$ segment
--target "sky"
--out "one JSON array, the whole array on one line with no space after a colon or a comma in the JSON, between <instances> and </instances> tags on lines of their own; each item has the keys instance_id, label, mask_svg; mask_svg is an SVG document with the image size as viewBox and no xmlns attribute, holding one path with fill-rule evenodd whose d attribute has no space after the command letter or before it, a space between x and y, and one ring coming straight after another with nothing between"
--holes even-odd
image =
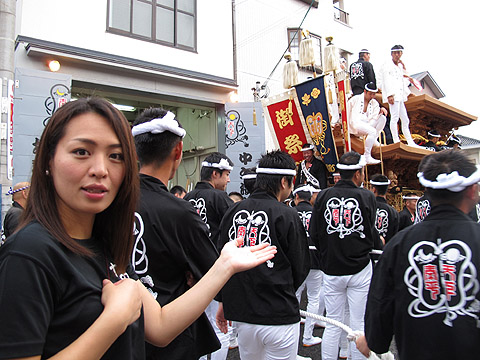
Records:
<instances>
[{"instance_id":1,"label":"sky","mask_svg":"<svg viewBox=\"0 0 480 360\"><path fill-rule=\"evenodd\" d=\"M480 20L478 16L478 4L476 0L457 1L447 0L346 0L345 9L350 15L350 25L355 29L354 34L372 34L355 40L360 48L355 49L354 59L358 58L358 51L362 48L367 48L371 53L371 61L375 69L380 68L382 64L390 58L390 50L393 45L400 43L405 49L402 59L410 74L428 71L446 96L440 100L469 114L480 117L480 94L478 90L480 75L476 62L480 61ZM480 140L480 118L469 126L460 128L456 133L475 138Z\"/></svg>"}]
</instances>

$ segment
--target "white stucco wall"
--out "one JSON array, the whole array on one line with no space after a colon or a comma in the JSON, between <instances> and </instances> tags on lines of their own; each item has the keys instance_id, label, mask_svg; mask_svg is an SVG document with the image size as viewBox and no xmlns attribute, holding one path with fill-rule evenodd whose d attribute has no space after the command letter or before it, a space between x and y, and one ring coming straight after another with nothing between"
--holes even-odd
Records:
<instances>
[{"instance_id":1,"label":"white stucco wall","mask_svg":"<svg viewBox=\"0 0 480 360\"><path fill-rule=\"evenodd\" d=\"M183 50L113 34L106 32L107 20L107 0L84 0L80 1L64 0L50 0L46 1L32 0L19 0L17 17L18 21L17 31L20 35L77 47L174 67L230 79L234 79L233 50L232 10L232 2L225 0L219 1L197 0L197 53Z\"/></svg>"}]
</instances>

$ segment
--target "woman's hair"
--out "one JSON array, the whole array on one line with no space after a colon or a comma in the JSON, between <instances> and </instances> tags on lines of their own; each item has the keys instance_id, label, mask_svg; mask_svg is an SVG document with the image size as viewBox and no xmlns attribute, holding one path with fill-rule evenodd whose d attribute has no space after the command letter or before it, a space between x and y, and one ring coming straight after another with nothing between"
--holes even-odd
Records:
<instances>
[{"instance_id":1,"label":"woman's hair","mask_svg":"<svg viewBox=\"0 0 480 360\"><path fill-rule=\"evenodd\" d=\"M92 252L79 244L68 235L59 215L56 200L56 191L52 177L49 173L49 165L54 156L58 144L64 135L70 120L82 114L95 113L106 119L113 129L120 142L124 159L125 173L123 181L114 200L107 209L96 215L92 233L98 241L102 241L120 270L124 272L130 261L130 257L133 246L133 232L134 214L139 194L139 182L134 142L128 122L121 112L104 99L98 98L83 98L68 103L57 110L48 122L44 130L37 148L33 167L30 191L21 227L34 220L41 224L61 243L75 253L86 256L93 256Z\"/></svg>"}]
</instances>

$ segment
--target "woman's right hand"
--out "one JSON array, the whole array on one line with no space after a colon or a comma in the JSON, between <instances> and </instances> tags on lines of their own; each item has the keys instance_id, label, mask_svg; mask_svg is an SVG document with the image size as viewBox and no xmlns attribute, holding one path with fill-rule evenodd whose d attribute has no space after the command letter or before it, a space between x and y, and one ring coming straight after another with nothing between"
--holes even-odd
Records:
<instances>
[{"instance_id":1,"label":"woman's right hand","mask_svg":"<svg viewBox=\"0 0 480 360\"><path fill-rule=\"evenodd\" d=\"M113 316L113 318L126 328L140 317L142 306L141 293L137 281L130 279L123 279L113 284L110 280L104 279L103 282L102 296L101 300L104 307L104 312Z\"/></svg>"}]
</instances>

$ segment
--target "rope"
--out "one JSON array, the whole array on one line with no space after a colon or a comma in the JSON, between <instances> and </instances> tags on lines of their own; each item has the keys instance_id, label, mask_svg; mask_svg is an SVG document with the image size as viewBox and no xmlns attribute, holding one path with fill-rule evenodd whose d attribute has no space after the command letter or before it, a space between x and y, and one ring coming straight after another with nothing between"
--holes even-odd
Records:
<instances>
[{"instance_id":1,"label":"rope","mask_svg":"<svg viewBox=\"0 0 480 360\"><path fill-rule=\"evenodd\" d=\"M359 337L363 335L363 332L359 331L354 331L348 326L344 324L339 321L325 317L320 315L307 312L303 310L300 310L300 315L304 317L309 317L321 321L325 322L338 327L347 333L347 340L355 342ZM367 360L379 360L383 359L387 360L394 360L394 356L390 351L386 353L381 355L381 358L376 355L372 350Z\"/></svg>"}]
</instances>

